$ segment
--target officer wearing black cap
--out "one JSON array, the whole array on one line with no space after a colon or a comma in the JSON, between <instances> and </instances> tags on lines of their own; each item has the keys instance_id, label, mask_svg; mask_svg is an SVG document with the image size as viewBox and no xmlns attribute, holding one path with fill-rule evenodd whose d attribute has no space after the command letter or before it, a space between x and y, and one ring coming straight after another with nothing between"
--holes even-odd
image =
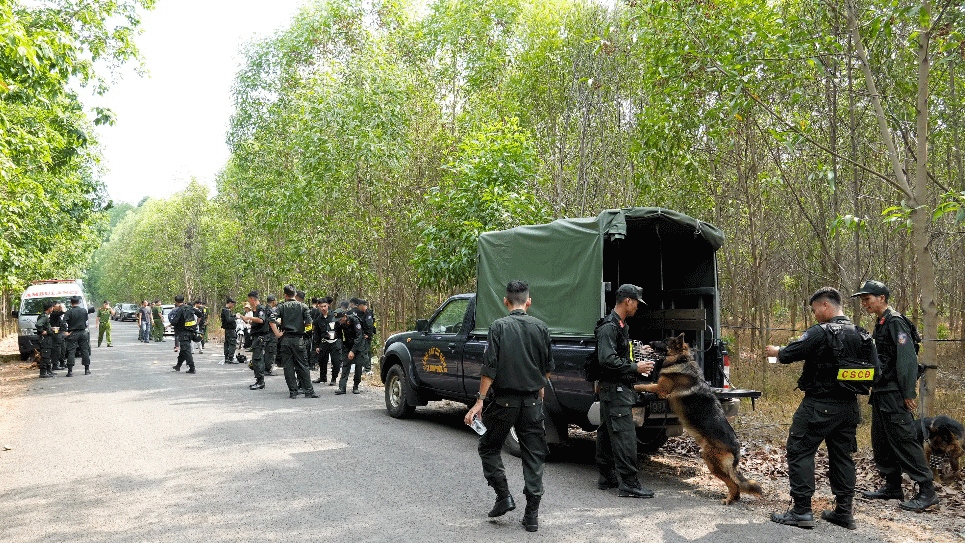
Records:
<instances>
[{"instance_id":1,"label":"officer wearing black cap","mask_svg":"<svg viewBox=\"0 0 965 543\"><path fill-rule=\"evenodd\" d=\"M291 285L285 285L284 290L285 301L277 307L278 322L272 322L271 326L275 336L281 340L280 351L286 382L292 399L297 398L300 392L304 392L306 398L318 398L312 387L306 359L305 336L306 328L312 326L308 306L295 299L296 289Z\"/></svg>"},{"instance_id":2,"label":"officer wearing black cap","mask_svg":"<svg viewBox=\"0 0 965 543\"><path fill-rule=\"evenodd\" d=\"M266 344L275 342L275 338L271 336L270 321L270 314L267 308L260 303L260 295L258 291L251 291L248 295L248 305L251 309L251 315L243 315L243 320L250 325L252 340L251 344L252 354L251 367L257 381L248 387L252 390L265 389L264 377L265 373L265 360Z\"/></svg>"},{"instance_id":3,"label":"officer wearing black cap","mask_svg":"<svg viewBox=\"0 0 965 543\"><path fill-rule=\"evenodd\" d=\"M339 384L335 394L339 395L346 394L347 381L351 366L355 363L353 394L360 394L359 386L361 381L362 366L360 358L364 344L362 333L362 326L354 312L341 307L335 312L336 326L336 339L340 340L342 345L341 366Z\"/></svg>"},{"instance_id":4,"label":"officer wearing black cap","mask_svg":"<svg viewBox=\"0 0 965 543\"><path fill-rule=\"evenodd\" d=\"M193 307L188 304L184 304L184 295L176 295L175 300L176 307L170 313L168 318L174 329L175 336L180 345L177 362L173 369L180 372L182 365L186 363L188 367L187 373L192 374L196 373L192 349L192 342L197 333L197 317Z\"/></svg>"},{"instance_id":5,"label":"officer wearing black cap","mask_svg":"<svg viewBox=\"0 0 965 543\"><path fill-rule=\"evenodd\" d=\"M510 492L500 451L511 429L515 428L519 438L527 504L522 523L528 532L538 531L538 511L543 491L542 479L544 462L548 452L545 435L543 408L544 389L548 381L549 373L554 370L549 329L544 322L526 313L532 302L528 284L522 281L510 281L503 302L510 312L508 316L496 320L490 325L476 402L464 417L469 426L482 412L482 421L488 430L479 437L478 451L486 480L496 493L496 501L488 516L497 518L516 507Z\"/></svg>"},{"instance_id":6,"label":"officer wearing black cap","mask_svg":"<svg viewBox=\"0 0 965 543\"><path fill-rule=\"evenodd\" d=\"M234 363L235 352L237 345L237 322L233 311L236 301L229 296L226 300L225 306L221 310L220 318L221 322L221 327L224 331L224 362L229 364Z\"/></svg>"},{"instance_id":7,"label":"officer wearing black cap","mask_svg":"<svg viewBox=\"0 0 965 543\"><path fill-rule=\"evenodd\" d=\"M362 327L363 337L365 344L362 348L364 355L362 363L364 372L371 372L372 347L372 343L375 333L374 316L369 307L368 301L363 299L357 299L357 303L355 311Z\"/></svg>"},{"instance_id":8,"label":"officer wearing black cap","mask_svg":"<svg viewBox=\"0 0 965 543\"><path fill-rule=\"evenodd\" d=\"M620 497L650 498L654 495L653 491L642 486L637 477L637 442L635 425L630 414L637 399L637 394L633 388L637 374L650 372L654 365L652 361L634 362L631 358L629 333L626 318L635 315L639 305L644 304L641 288L631 284L624 284L618 288L613 309L597 328L595 333L600 372L599 385L599 397L601 409L601 424L597 432L596 453L596 462L599 472L598 487L603 490L616 487Z\"/></svg>"},{"instance_id":9,"label":"officer wearing black cap","mask_svg":"<svg viewBox=\"0 0 965 543\"><path fill-rule=\"evenodd\" d=\"M68 330L66 334L67 360L67 377L72 377L72 371L77 353L80 353L81 359L85 369L85 375L90 375L90 339L88 327L88 310L79 306L80 297L75 296L70 299L71 307L66 313L64 317Z\"/></svg>"},{"instance_id":10,"label":"officer wearing black cap","mask_svg":"<svg viewBox=\"0 0 965 543\"><path fill-rule=\"evenodd\" d=\"M914 414L917 409L916 396L918 363L915 345L917 335L908 319L888 305L889 289L879 281L869 280L851 297L860 297L861 305L867 312L876 316L874 337L881 364L881 374L875 381L870 401L872 408L872 422L871 431L873 454L876 466L885 481L884 486L874 491L861 493L868 499L905 499L901 486L903 471L918 485L918 492L911 500L902 502L899 506L903 509L919 512L939 503L921 441L917 439Z\"/></svg>"},{"instance_id":11,"label":"officer wearing black cap","mask_svg":"<svg viewBox=\"0 0 965 543\"><path fill-rule=\"evenodd\" d=\"M53 343L53 331L50 322L50 315L55 305L53 301L49 300L45 300L42 305L43 312L39 315L35 324L35 328L39 338L41 359L39 364L40 378L49 378L54 377L52 370L53 366L52 361Z\"/></svg>"}]
</instances>

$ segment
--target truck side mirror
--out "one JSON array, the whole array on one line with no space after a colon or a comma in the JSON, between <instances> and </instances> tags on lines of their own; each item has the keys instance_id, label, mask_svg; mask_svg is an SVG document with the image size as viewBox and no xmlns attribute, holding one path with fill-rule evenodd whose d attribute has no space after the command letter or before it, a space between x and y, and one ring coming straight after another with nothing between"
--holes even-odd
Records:
<instances>
[{"instance_id":1,"label":"truck side mirror","mask_svg":"<svg viewBox=\"0 0 965 543\"><path fill-rule=\"evenodd\" d=\"M11 316L14 318L18 318L19 316L19 311L17 310L12 310L11 312Z\"/></svg>"},{"instance_id":2,"label":"truck side mirror","mask_svg":"<svg viewBox=\"0 0 965 543\"><path fill-rule=\"evenodd\" d=\"M429 323L428 319L418 319L416 322L416 331L420 332L424 332L428 331L429 327Z\"/></svg>"}]
</instances>

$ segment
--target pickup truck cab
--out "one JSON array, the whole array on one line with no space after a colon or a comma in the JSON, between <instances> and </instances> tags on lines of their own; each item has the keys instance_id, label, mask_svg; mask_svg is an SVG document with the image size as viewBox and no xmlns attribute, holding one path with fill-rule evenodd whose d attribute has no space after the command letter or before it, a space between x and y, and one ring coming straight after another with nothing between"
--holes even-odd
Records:
<instances>
[{"instance_id":1,"label":"pickup truck cab","mask_svg":"<svg viewBox=\"0 0 965 543\"><path fill-rule=\"evenodd\" d=\"M490 323L507 313L501 303L506 283L516 278L529 281L533 303L529 313L545 321L550 328L555 366L544 399L547 441L552 444L565 443L570 424L592 432L599 424L599 407L592 382L586 380L584 370L586 359L595 353L594 325L613 307L615 289L624 282L642 286L647 305L628 321L631 339L648 342L684 332L697 361L729 417L738 414L741 398L757 399L761 392L733 389L728 381L729 355L719 335L719 296L715 253L723 241L723 234L712 226L676 212L658 208L633 208L604 211L599 217L587 219L562 219L546 225L527 226L480 235L477 293L452 296L427 319L417 321L415 330L392 335L386 341L380 365L388 414L402 419L430 401L444 399L474 404ZM669 411L667 401L642 392L633 411L640 452L652 452L683 430L679 420ZM518 453L517 437L511 433L505 446L510 453ZM656 380L656 372L642 381Z\"/></svg>"}]
</instances>

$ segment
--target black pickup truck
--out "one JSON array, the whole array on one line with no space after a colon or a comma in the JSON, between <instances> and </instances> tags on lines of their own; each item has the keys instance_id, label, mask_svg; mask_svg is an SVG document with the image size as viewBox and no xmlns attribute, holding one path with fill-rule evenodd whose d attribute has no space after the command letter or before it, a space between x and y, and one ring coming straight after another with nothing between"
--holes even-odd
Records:
<instances>
[{"instance_id":1,"label":"black pickup truck","mask_svg":"<svg viewBox=\"0 0 965 543\"><path fill-rule=\"evenodd\" d=\"M595 347L593 332L597 320L612 308L617 285L630 282L643 287L647 306L628 320L631 339L646 342L684 333L709 384L714 388L729 417L738 414L741 398L757 399L759 391L733 389L729 382L729 358L724 341L719 338L719 292L717 286L716 252L723 242L723 234L712 226L676 212L659 208L633 208L606 211L596 218L563 220L480 235L478 264L477 293L451 296L429 319L417 321L416 330L395 334L387 339L380 364L387 411L394 418L405 418L430 401L445 399L474 404L489 324L506 313L501 303L506 283L516 278L529 281L533 303L529 313L545 321L550 327L555 365L544 401L547 440L551 445L566 442L570 424L592 431L599 425L599 408L592 384L585 379L584 363ZM667 401L642 392L633 411L641 453L656 451L669 437L682 434L680 422L668 409ZM512 432L505 446L509 452L518 454L518 441Z\"/></svg>"}]
</instances>

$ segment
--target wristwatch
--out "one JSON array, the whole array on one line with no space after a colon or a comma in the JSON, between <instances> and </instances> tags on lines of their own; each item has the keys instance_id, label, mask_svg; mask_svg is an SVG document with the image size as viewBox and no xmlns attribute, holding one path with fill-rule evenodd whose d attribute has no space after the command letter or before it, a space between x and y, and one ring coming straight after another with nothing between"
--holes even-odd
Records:
<instances>
[{"instance_id":1,"label":"wristwatch","mask_svg":"<svg viewBox=\"0 0 965 543\"><path fill-rule=\"evenodd\" d=\"M477 400L485 399L484 398L484 396L480 393L482 392L477 392L476 395Z\"/></svg>"}]
</instances>

